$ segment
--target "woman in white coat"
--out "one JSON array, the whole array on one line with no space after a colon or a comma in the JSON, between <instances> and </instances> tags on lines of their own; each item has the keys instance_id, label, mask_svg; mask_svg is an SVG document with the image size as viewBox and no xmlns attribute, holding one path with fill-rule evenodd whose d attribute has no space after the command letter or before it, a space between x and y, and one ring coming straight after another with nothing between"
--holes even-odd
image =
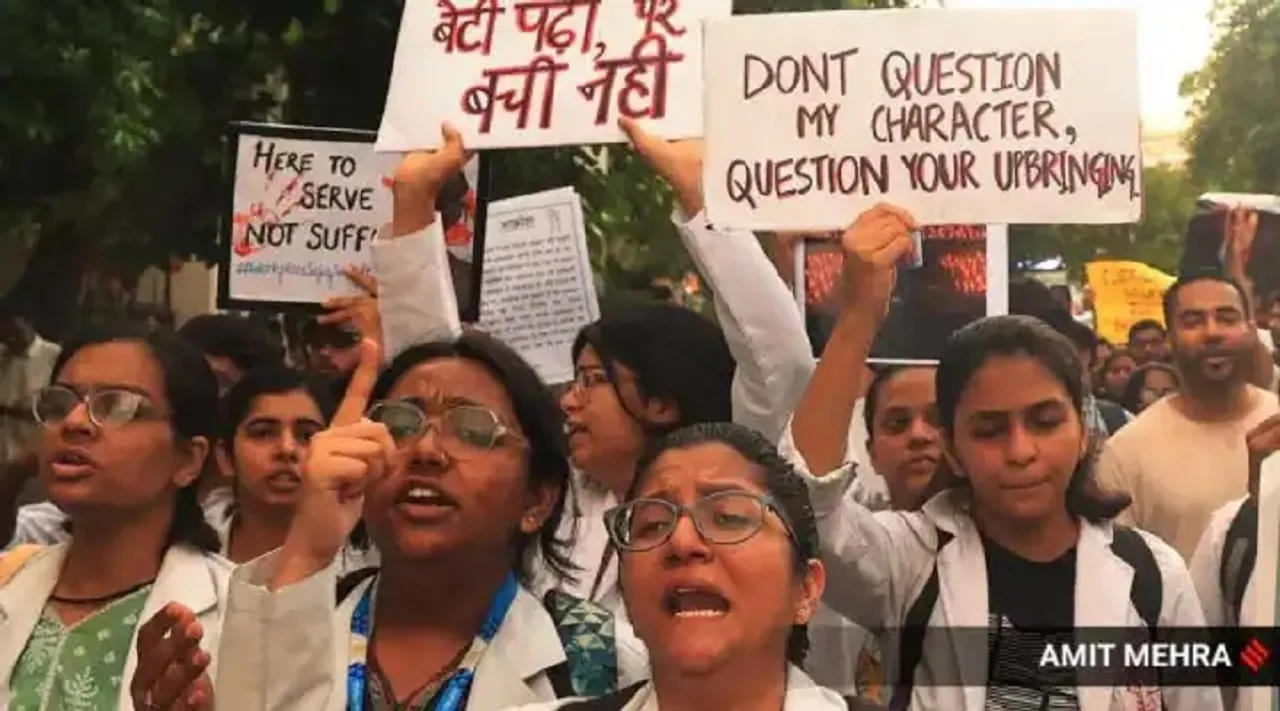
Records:
<instances>
[{"instance_id":1,"label":"woman in white coat","mask_svg":"<svg viewBox=\"0 0 1280 711\"><path fill-rule=\"evenodd\" d=\"M304 475L304 491L283 548L235 571L231 588L231 611L224 626L216 705L229 711L339 711L343 709L431 709L435 711L496 711L512 705L582 693L597 693L634 680L643 652L614 648L612 623L601 610L555 595L541 601L526 589L526 561L534 549L554 565L564 566L564 542L557 539L555 520L564 505L569 470L564 458L563 422L546 388L528 364L505 345L477 331L451 342L418 345L400 354L380 377L377 345L363 342L362 359L331 427L312 438ZM381 568L339 583L334 559L361 519L381 555Z\"/></svg>"},{"instance_id":2,"label":"woman in white coat","mask_svg":"<svg viewBox=\"0 0 1280 711\"><path fill-rule=\"evenodd\" d=\"M1246 437L1250 461L1249 495L1227 504L1214 513L1189 563L1189 567L1204 612L1206 623L1211 627L1261 627L1270 624L1266 619L1259 619L1259 611L1267 608L1263 603L1264 593L1254 573L1258 558L1258 537L1260 522L1259 503L1264 494L1272 495L1280 481L1269 474L1266 489L1262 488L1262 464L1280 450L1280 415L1274 415L1256 426ZM1273 688L1235 688L1223 685L1224 706L1235 711L1271 711L1276 692Z\"/></svg>"},{"instance_id":3,"label":"woman in white coat","mask_svg":"<svg viewBox=\"0 0 1280 711\"><path fill-rule=\"evenodd\" d=\"M129 690L137 660L133 648L139 625L172 600L192 610L191 622L205 629L204 650L189 651L195 675L211 670L231 565L215 553L219 540L205 521L196 495L196 483L217 428L218 383L199 350L171 336L113 329L75 340L64 348L55 366L52 384L35 394L33 412L42 427L37 447L45 489L53 501L71 517L71 541L46 548L27 559L0 587L0 706L11 711L45 709L132 709L145 702L148 689ZM205 676L189 689L197 699L211 690Z\"/></svg>"},{"instance_id":4,"label":"woman in white coat","mask_svg":"<svg viewBox=\"0 0 1280 711\"><path fill-rule=\"evenodd\" d=\"M987 318L954 334L936 372L938 418L946 453L958 478L917 512L870 512L843 496L855 473L846 465L809 480L830 581L823 602L868 629L901 629L898 645L886 661L894 687L891 709L968 711L1059 708L1091 711L1164 707L1170 711L1211 711L1222 707L1217 690L1121 683L1110 686L1077 674L1075 669L1042 669L1038 658L1028 660L1018 653L1055 640L1038 631L1048 628L1136 628L1144 634L1154 626L1203 626L1203 618L1186 566L1170 547L1149 534L1115 526L1110 522L1129 502L1099 490L1093 478L1080 363L1072 344L1043 323L1023 316ZM860 215L842 237L852 279L872 280L882 304L892 293L895 265L912 251L912 216L892 207L880 205ZM854 360L870 345L848 313L843 313L823 356ZM785 438L799 469L808 472L802 453ZM812 400L807 391L800 411ZM816 377L809 390L823 386Z\"/></svg>"},{"instance_id":5,"label":"woman in white coat","mask_svg":"<svg viewBox=\"0 0 1280 711\"><path fill-rule=\"evenodd\" d=\"M652 436L695 422L733 420L760 431L776 442L813 369L813 358L795 302L752 232L717 229L706 218L702 188L702 141L666 141L647 133L632 121L621 124L638 155L672 188L678 208L673 218L681 238L715 298L716 324L679 307L654 305L608 315L583 330L572 349L576 380L560 400L570 425L570 458L577 471L573 505L583 517L566 517L561 531L577 540L571 555L580 572L571 580L541 575L538 588L558 586L570 594L590 599L622 614L615 558L606 552L607 537L599 518L627 490L637 457ZM443 237L433 212L434 196L446 176L461 170L464 156L460 137L446 129L442 151L410 156L397 172L394 222L375 243L373 256L379 283L379 306L386 348L393 354L413 343L453 338L461 332Z\"/></svg>"},{"instance_id":6,"label":"woman in white coat","mask_svg":"<svg viewBox=\"0 0 1280 711\"><path fill-rule=\"evenodd\" d=\"M847 702L834 692L819 687L800 670L808 650L807 626L822 596L824 577L815 522L803 481L762 435L736 424L715 423L684 427L655 442L639 461L636 478L622 504L606 513L607 530L620 552L620 573L625 600L637 634L648 646L653 679L605 697L565 701L528 707L521 711L661 711L666 708L693 711L843 711Z\"/></svg>"}]
</instances>

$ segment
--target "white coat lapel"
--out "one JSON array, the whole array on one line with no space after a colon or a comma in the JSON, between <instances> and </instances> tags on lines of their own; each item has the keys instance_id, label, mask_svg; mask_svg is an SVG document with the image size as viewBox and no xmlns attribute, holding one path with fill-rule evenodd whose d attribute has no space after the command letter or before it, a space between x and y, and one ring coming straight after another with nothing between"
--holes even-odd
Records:
<instances>
[{"instance_id":1,"label":"white coat lapel","mask_svg":"<svg viewBox=\"0 0 1280 711\"><path fill-rule=\"evenodd\" d=\"M967 628L964 632L950 634L951 648L955 656L952 661L958 669L960 680L985 680L987 672L987 657L985 645L974 645L972 629L988 627L989 604L985 555L977 530L971 523L953 515L943 526L950 524L954 537L942 550L938 559L939 581L939 604L941 615L935 623L950 628ZM985 702L985 685L963 687L964 710L981 711Z\"/></svg>"},{"instance_id":2,"label":"white coat lapel","mask_svg":"<svg viewBox=\"0 0 1280 711\"><path fill-rule=\"evenodd\" d=\"M8 708L8 694L10 676L55 586L66 555L66 544L49 547L31 557L20 570L14 573L7 584L0 588L0 708Z\"/></svg>"},{"instance_id":3,"label":"white coat lapel","mask_svg":"<svg viewBox=\"0 0 1280 711\"><path fill-rule=\"evenodd\" d=\"M1077 551L1074 622L1077 628L1088 627L1122 628L1130 625L1130 592L1133 576L1133 569L1113 554L1110 548L1112 534L1110 528L1083 523ZM1081 711L1109 711L1114 688L1100 685L1078 686Z\"/></svg>"},{"instance_id":4,"label":"white coat lapel","mask_svg":"<svg viewBox=\"0 0 1280 711\"><path fill-rule=\"evenodd\" d=\"M228 574L220 580L211 566L212 561L201 552L182 545L170 546L166 553L156 579L137 622L129 647L129 655L126 663L118 710L127 711L133 709L128 689L128 681L132 679L137 667L136 639L138 629L165 605L170 602L182 604L191 610L202 624L205 634L200 646L211 654L217 651L217 637L220 627L217 617L219 599L225 599Z\"/></svg>"},{"instance_id":5,"label":"white coat lapel","mask_svg":"<svg viewBox=\"0 0 1280 711\"><path fill-rule=\"evenodd\" d=\"M550 696L534 687L534 680L546 670L567 660L554 621L538 599L521 587L506 617L478 665L466 711L502 711L511 707L553 700ZM550 682L545 680L545 690L550 690Z\"/></svg>"}]
</instances>

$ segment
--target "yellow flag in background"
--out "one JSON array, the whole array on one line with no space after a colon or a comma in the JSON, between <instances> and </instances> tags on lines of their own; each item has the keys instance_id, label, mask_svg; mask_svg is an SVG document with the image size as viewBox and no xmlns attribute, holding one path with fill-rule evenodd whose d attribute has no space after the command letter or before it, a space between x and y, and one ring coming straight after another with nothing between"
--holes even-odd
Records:
<instances>
[{"instance_id":1,"label":"yellow flag in background","mask_svg":"<svg viewBox=\"0 0 1280 711\"><path fill-rule=\"evenodd\" d=\"M1087 281L1093 293L1096 329L1099 335L1116 344L1127 342L1129 328L1139 320L1154 319L1163 324L1162 301L1163 292L1177 279L1144 263L1128 261L1095 261L1086 264Z\"/></svg>"}]
</instances>

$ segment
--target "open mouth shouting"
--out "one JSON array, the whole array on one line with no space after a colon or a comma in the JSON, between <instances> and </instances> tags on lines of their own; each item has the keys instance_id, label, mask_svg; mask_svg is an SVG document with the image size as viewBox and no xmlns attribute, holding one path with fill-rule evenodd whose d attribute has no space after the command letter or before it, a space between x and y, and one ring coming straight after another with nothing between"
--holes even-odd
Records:
<instances>
[{"instance_id":1,"label":"open mouth shouting","mask_svg":"<svg viewBox=\"0 0 1280 711\"><path fill-rule=\"evenodd\" d=\"M433 484L419 481L409 483L402 487L394 501L395 509L401 516L415 522L427 523L438 520L451 514L457 509L456 501Z\"/></svg>"},{"instance_id":2,"label":"open mouth shouting","mask_svg":"<svg viewBox=\"0 0 1280 711\"><path fill-rule=\"evenodd\" d=\"M663 597L663 605L666 612L679 619L699 618L705 619L722 617L730 611L730 602L721 594L712 588L704 586L677 585L669 588Z\"/></svg>"}]
</instances>

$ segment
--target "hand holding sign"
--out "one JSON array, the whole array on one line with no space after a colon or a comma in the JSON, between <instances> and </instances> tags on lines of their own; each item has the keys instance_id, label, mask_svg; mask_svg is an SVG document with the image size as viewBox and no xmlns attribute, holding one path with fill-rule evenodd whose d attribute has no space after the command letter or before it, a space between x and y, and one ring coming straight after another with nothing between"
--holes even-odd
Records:
<instances>
[{"instance_id":1,"label":"hand holding sign","mask_svg":"<svg viewBox=\"0 0 1280 711\"><path fill-rule=\"evenodd\" d=\"M213 688L206 671L211 661L210 655L199 647L204 631L191 610L177 603L169 603L138 629L136 647L138 662L129 690L134 708L150 711L201 711L213 708Z\"/></svg>"},{"instance_id":2,"label":"hand holding sign","mask_svg":"<svg viewBox=\"0 0 1280 711\"><path fill-rule=\"evenodd\" d=\"M345 395L329 428L315 435L311 441L304 469L303 494L285 542L282 565L271 587L279 588L305 578L327 566L341 550L361 517L365 490L385 474L395 451L395 445L385 425L364 419L378 374L381 355L376 343L366 339L360 343L360 362L352 376Z\"/></svg>"},{"instance_id":3,"label":"hand holding sign","mask_svg":"<svg viewBox=\"0 0 1280 711\"><path fill-rule=\"evenodd\" d=\"M626 134L633 148L650 167L675 191L680 207L689 218L701 212L704 206L704 198L702 186L703 156L702 140L668 141L653 135L644 130L637 121L627 118L619 120L619 125Z\"/></svg>"},{"instance_id":4,"label":"hand holding sign","mask_svg":"<svg viewBox=\"0 0 1280 711\"><path fill-rule=\"evenodd\" d=\"M911 214L900 208L882 203L862 213L842 235L841 240L845 256L845 272L848 283L847 292L850 308L873 308L876 314L882 314L886 309L895 284L897 264L914 253L917 244L911 234L918 226Z\"/></svg>"},{"instance_id":5,"label":"hand holding sign","mask_svg":"<svg viewBox=\"0 0 1280 711\"><path fill-rule=\"evenodd\" d=\"M324 302L325 313L318 316L316 320L320 325L349 324L356 329L363 338L382 344L382 332L378 302L378 283L374 276L356 267L347 267L343 273L351 282L360 288L361 292L356 294L333 297Z\"/></svg>"},{"instance_id":6,"label":"hand holding sign","mask_svg":"<svg viewBox=\"0 0 1280 711\"><path fill-rule=\"evenodd\" d=\"M424 229L434 221L436 201L442 187L448 179L463 170L470 157L464 146L462 136L451 126L446 124L442 126L443 144L439 150L427 152L419 151L407 154L400 163L392 180L393 204L392 237L404 236Z\"/></svg>"}]
</instances>

